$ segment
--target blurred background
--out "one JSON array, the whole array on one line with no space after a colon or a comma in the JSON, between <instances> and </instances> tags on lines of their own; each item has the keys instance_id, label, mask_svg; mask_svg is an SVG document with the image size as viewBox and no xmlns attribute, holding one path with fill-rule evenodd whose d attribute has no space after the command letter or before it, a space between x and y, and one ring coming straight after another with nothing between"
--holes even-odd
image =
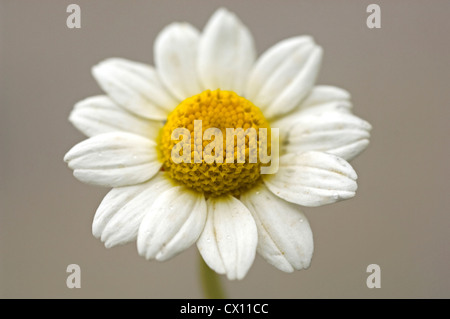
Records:
<instances>
[{"instance_id":1,"label":"blurred background","mask_svg":"<svg viewBox=\"0 0 450 319\"><path fill-rule=\"evenodd\" d=\"M174 21L187 21L201 30L211 14L222 5L235 12L253 33L259 54L283 38L309 33L324 49L324 60L318 83L340 86L351 92L355 113L373 124L371 146L352 163L359 176L359 189L355 198L334 205L304 209L314 233L315 251L310 269L288 274L282 273L258 257L244 280L237 282L223 281L228 294L232 298L450 298L450 198L449 194L450 46L450 2L434 0L426 4L420 0L402 1L279 1L257 0L232 1L180 0L157 1L79 0L64 1L0 0L0 298L202 298L197 268L199 257L195 246L168 262L148 262L138 255L135 243L107 250L91 233L91 224L96 208L108 190L83 184L75 179L63 160L64 154L75 144L85 138L66 120L75 102L101 92L90 73L91 66L106 58L115 56L153 64L153 42L161 28ZM81 6L81 29L68 29L66 8L71 2ZM378 3L381 9L381 29L368 29L366 8L371 3ZM66 266L73 263L81 266L81 289L68 289ZM368 264L378 264L381 268L381 289L369 289L366 285Z\"/></svg>"}]
</instances>

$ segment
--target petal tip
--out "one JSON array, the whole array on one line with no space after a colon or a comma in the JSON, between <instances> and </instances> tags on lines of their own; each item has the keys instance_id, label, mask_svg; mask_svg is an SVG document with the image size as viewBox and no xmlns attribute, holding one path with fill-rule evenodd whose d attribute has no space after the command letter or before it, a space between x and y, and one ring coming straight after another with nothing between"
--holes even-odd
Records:
<instances>
[{"instance_id":1,"label":"petal tip","mask_svg":"<svg viewBox=\"0 0 450 319\"><path fill-rule=\"evenodd\" d=\"M115 246L110 242L108 241L104 241L104 244L105 248L109 249Z\"/></svg>"},{"instance_id":2,"label":"petal tip","mask_svg":"<svg viewBox=\"0 0 450 319\"><path fill-rule=\"evenodd\" d=\"M63 158L64 162L68 163L69 165L69 163L73 158L73 146L64 156Z\"/></svg>"},{"instance_id":3,"label":"petal tip","mask_svg":"<svg viewBox=\"0 0 450 319\"><path fill-rule=\"evenodd\" d=\"M116 57L110 57L99 62L93 66L92 65L91 72L92 75L97 81L98 79L108 75L108 72L124 61L125 61L125 59Z\"/></svg>"}]
</instances>

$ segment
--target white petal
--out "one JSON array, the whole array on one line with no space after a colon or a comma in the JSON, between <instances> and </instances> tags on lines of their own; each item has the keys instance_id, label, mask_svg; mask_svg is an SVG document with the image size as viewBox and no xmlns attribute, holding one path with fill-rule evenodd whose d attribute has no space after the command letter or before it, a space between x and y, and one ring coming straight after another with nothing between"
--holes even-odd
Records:
<instances>
[{"instance_id":1,"label":"white petal","mask_svg":"<svg viewBox=\"0 0 450 319\"><path fill-rule=\"evenodd\" d=\"M314 43L310 37L297 37L282 41L266 51L256 63L250 74L246 92L246 96L256 105L261 108L264 114L267 118L271 118L285 114L292 110L307 96L314 84L320 67L322 55L322 49Z\"/></svg>"},{"instance_id":2,"label":"white petal","mask_svg":"<svg viewBox=\"0 0 450 319\"><path fill-rule=\"evenodd\" d=\"M305 215L300 211L299 206L285 201L274 195L263 183L241 195L241 201L245 204L252 214L255 220L258 231L258 246L257 251L265 260L279 269L286 272L308 268L310 264L313 252L313 238L311 229Z\"/></svg>"},{"instance_id":3,"label":"white petal","mask_svg":"<svg viewBox=\"0 0 450 319\"><path fill-rule=\"evenodd\" d=\"M234 91L238 94L242 94L244 89L248 74L255 60L256 55L252 36L249 31L235 15L225 9L221 8L216 11L212 16L205 27L204 31L200 40L198 56L198 72L204 88L214 90L219 88L223 90L230 90Z\"/></svg>"},{"instance_id":4,"label":"white petal","mask_svg":"<svg viewBox=\"0 0 450 319\"><path fill-rule=\"evenodd\" d=\"M319 151L333 154L343 158L348 161L352 159L363 151L369 143L371 125L367 122L351 114L338 112L327 112L321 114L309 113L298 117L296 123L291 129L287 137L285 149L287 153L303 152L310 151Z\"/></svg>"},{"instance_id":5,"label":"white petal","mask_svg":"<svg viewBox=\"0 0 450 319\"><path fill-rule=\"evenodd\" d=\"M101 87L113 100L126 109L131 112L149 119L160 120L165 120L169 112L178 105L178 101L169 94L161 82L157 73L152 67L148 65L119 58L111 58L101 62L92 68L92 73L95 78Z\"/></svg>"},{"instance_id":6,"label":"white petal","mask_svg":"<svg viewBox=\"0 0 450 319\"><path fill-rule=\"evenodd\" d=\"M105 242L105 246L109 248L120 244L124 244L136 240L139 226L146 212L160 194L173 186L169 179L164 172L160 172L149 181L145 183L131 186L114 188L106 195L96 211L92 227L93 235Z\"/></svg>"},{"instance_id":7,"label":"white petal","mask_svg":"<svg viewBox=\"0 0 450 319\"><path fill-rule=\"evenodd\" d=\"M154 203L148 210L140 226L138 235L137 244L139 254L147 259L167 260L177 254L191 246L198 238L204 226L206 218L206 203L203 194L195 192L183 186L178 186L170 189L161 194Z\"/></svg>"},{"instance_id":8,"label":"white petal","mask_svg":"<svg viewBox=\"0 0 450 319\"><path fill-rule=\"evenodd\" d=\"M260 93L262 98L265 92L260 92L265 84L273 74L286 60L289 56L294 54L297 51L304 51L305 55L312 50L314 43L313 39L309 36L301 36L297 37L286 39L269 48L268 50L261 55L253 67L249 76L245 93L246 97L253 101L257 98Z\"/></svg>"},{"instance_id":9,"label":"white petal","mask_svg":"<svg viewBox=\"0 0 450 319\"><path fill-rule=\"evenodd\" d=\"M161 122L148 120L133 114L120 107L108 97L104 96L96 96L87 98L75 104L74 108L69 117L70 122L83 133L89 137L109 132L118 131L123 131L138 134L151 139L155 140L162 126Z\"/></svg>"},{"instance_id":10,"label":"white petal","mask_svg":"<svg viewBox=\"0 0 450 319\"><path fill-rule=\"evenodd\" d=\"M302 103L302 108L310 107L329 102L334 101L349 101L351 97L350 93L344 89L332 86L326 85L317 85L312 89L310 93L305 99Z\"/></svg>"},{"instance_id":11,"label":"white petal","mask_svg":"<svg viewBox=\"0 0 450 319\"><path fill-rule=\"evenodd\" d=\"M237 199L231 196L224 196L216 198L209 198L207 202L208 210L208 215L205 227L197 243L199 251L208 266L220 274L226 274L229 280L242 279L246 275L254 260L257 243L257 231L254 219L248 209Z\"/></svg>"},{"instance_id":12,"label":"white petal","mask_svg":"<svg viewBox=\"0 0 450 319\"><path fill-rule=\"evenodd\" d=\"M293 111L277 120L273 121L271 126L280 129L280 138L284 140L289 132L290 132L293 125L295 125L299 117L305 114L319 114L329 112L351 113L351 109L352 105L350 101L350 94L346 91L337 87L327 86L315 86L310 93Z\"/></svg>"},{"instance_id":13,"label":"white petal","mask_svg":"<svg viewBox=\"0 0 450 319\"><path fill-rule=\"evenodd\" d=\"M159 171L161 164L157 158L156 143L141 136L129 133L121 132L111 132L97 135L77 144L66 154L64 159L70 168L74 170L74 176L81 181L91 184L110 187L117 187L131 185L141 183L148 180Z\"/></svg>"},{"instance_id":14,"label":"white petal","mask_svg":"<svg viewBox=\"0 0 450 319\"><path fill-rule=\"evenodd\" d=\"M341 200L350 198L354 196L357 188L356 180L357 176L351 165L343 159L334 155L320 152L311 152L302 153L291 153L281 156L279 160L279 169L277 173L272 175L263 175L263 179L267 187L276 195L290 202L305 206L319 206L336 202Z\"/></svg>"},{"instance_id":15,"label":"white petal","mask_svg":"<svg viewBox=\"0 0 450 319\"><path fill-rule=\"evenodd\" d=\"M201 93L202 91L197 75L197 66L196 68L198 45L200 37L199 31L189 24L185 23L173 23L161 31L155 42L154 48L155 64L162 80L168 89L181 101L191 96Z\"/></svg>"}]
</instances>

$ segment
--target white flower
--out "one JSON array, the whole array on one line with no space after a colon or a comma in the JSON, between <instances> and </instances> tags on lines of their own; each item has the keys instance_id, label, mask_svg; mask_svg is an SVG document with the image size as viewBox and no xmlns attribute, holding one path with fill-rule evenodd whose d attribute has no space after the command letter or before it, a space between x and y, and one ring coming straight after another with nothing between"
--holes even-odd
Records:
<instances>
[{"instance_id":1,"label":"white flower","mask_svg":"<svg viewBox=\"0 0 450 319\"><path fill-rule=\"evenodd\" d=\"M357 188L357 175L348 162L364 150L369 142L370 124L352 114L349 94L344 90L330 86L314 86L321 62L322 50L309 36L293 37L275 44L257 59L252 36L249 31L234 14L221 8L213 14L202 33L188 23L173 23L161 31L154 44L155 67L119 58L108 59L93 67L93 75L107 95L88 98L76 104L68 119L89 138L73 147L64 157L76 178L83 182L112 188L98 207L92 227L93 233L109 247L137 240L138 253L148 259L167 260L195 243L206 263L219 274L226 274L229 279L242 279L252 265L256 252L281 271L290 272L309 267L313 252L313 237L307 219L299 206L318 206L353 197ZM192 132L193 119L202 119L205 124L223 129L226 125L280 128L280 153L278 173L270 175L259 175L260 164L174 164L167 155L171 145L170 128L185 127Z\"/></svg>"}]
</instances>

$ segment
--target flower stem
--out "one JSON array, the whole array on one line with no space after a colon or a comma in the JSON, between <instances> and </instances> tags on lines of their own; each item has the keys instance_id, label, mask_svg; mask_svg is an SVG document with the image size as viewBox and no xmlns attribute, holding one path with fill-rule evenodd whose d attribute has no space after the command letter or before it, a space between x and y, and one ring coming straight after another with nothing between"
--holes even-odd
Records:
<instances>
[{"instance_id":1,"label":"flower stem","mask_svg":"<svg viewBox=\"0 0 450 319\"><path fill-rule=\"evenodd\" d=\"M199 265L200 269L200 278L203 289L204 296L208 299L222 299L226 298L224 291L222 287L220 279L218 274L211 269L209 267L204 261L200 255Z\"/></svg>"}]
</instances>

